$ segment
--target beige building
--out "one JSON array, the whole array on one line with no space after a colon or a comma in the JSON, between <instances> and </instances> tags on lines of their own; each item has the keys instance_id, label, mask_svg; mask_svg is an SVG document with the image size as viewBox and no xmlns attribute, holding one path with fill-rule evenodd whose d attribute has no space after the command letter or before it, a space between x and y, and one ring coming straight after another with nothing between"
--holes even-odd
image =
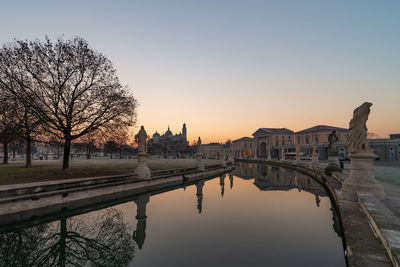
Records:
<instances>
[{"instance_id":1,"label":"beige building","mask_svg":"<svg viewBox=\"0 0 400 267\"><path fill-rule=\"evenodd\" d=\"M231 147L234 158L253 158L254 156L254 151L255 147L254 143L254 139L250 137L243 137L232 141Z\"/></svg>"},{"instance_id":2,"label":"beige building","mask_svg":"<svg viewBox=\"0 0 400 267\"><path fill-rule=\"evenodd\" d=\"M300 152L305 154L311 157L314 142L316 142L317 150L319 154L320 160L325 160L328 158L329 148L328 136L335 130L338 138L337 147L340 158L349 157L346 150L347 140L349 136L349 130L345 128L323 125L322 124L296 132L294 132L286 128L260 128L253 134L254 138L254 156L260 158L267 158L267 152L269 148L271 151L271 157L274 159L279 159L282 154L282 148L284 148L285 152L296 152L296 146L299 146ZM391 139L368 139L369 144L380 160L400 160L400 140L398 135L391 135Z\"/></svg>"},{"instance_id":3,"label":"beige building","mask_svg":"<svg viewBox=\"0 0 400 267\"><path fill-rule=\"evenodd\" d=\"M205 158L215 159L219 159L221 155L221 147L224 145L220 143L210 143L208 144L203 144L201 145L202 157Z\"/></svg>"},{"instance_id":4,"label":"beige building","mask_svg":"<svg viewBox=\"0 0 400 267\"><path fill-rule=\"evenodd\" d=\"M313 127L302 130L295 133L295 141L300 147L300 151L308 155L312 154L313 143L315 140L317 147L317 151L320 155L320 159L327 159L329 151L329 143L328 138L332 131L336 131L336 134L338 138L337 146L339 155L342 158L346 156L346 147L347 141L349 134L349 130L345 128L323 125L318 125Z\"/></svg>"},{"instance_id":5,"label":"beige building","mask_svg":"<svg viewBox=\"0 0 400 267\"><path fill-rule=\"evenodd\" d=\"M286 128L260 128L255 132L253 133L255 148L255 152L254 154L256 158L267 158L267 148L271 150L271 154L272 158L279 158L281 154L282 147L289 148L289 147L293 149L294 137L294 132Z\"/></svg>"}]
</instances>

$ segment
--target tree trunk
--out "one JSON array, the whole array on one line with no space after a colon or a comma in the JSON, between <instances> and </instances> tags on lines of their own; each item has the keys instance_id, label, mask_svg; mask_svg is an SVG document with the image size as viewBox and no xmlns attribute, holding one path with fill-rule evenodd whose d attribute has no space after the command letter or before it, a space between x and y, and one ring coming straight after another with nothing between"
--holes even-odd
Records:
<instances>
[{"instance_id":1,"label":"tree trunk","mask_svg":"<svg viewBox=\"0 0 400 267\"><path fill-rule=\"evenodd\" d=\"M90 159L91 157L91 142L89 142L88 147L88 157L86 158Z\"/></svg>"},{"instance_id":2,"label":"tree trunk","mask_svg":"<svg viewBox=\"0 0 400 267\"><path fill-rule=\"evenodd\" d=\"M3 149L4 155L3 162L4 164L8 164L8 142L4 142L3 145Z\"/></svg>"},{"instance_id":3,"label":"tree trunk","mask_svg":"<svg viewBox=\"0 0 400 267\"><path fill-rule=\"evenodd\" d=\"M27 168L32 167L32 138L29 133L26 137L26 166Z\"/></svg>"},{"instance_id":4,"label":"tree trunk","mask_svg":"<svg viewBox=\"0 0 400 267\"><path fill-rule=\"evenodd\" d=\"M66 247L67 229L67 225L66 218L62 218L60 221L60 230L59 249L59 262L58 266L62 266L62 267L66 266Z\"/></svg>"},{"instance_id":5,"label":"tree trunk","mask_svg":"<svg viewBox=\"0 0 400 267\"><path fill-rule=\"evenodd\" d=\"M71 141L70 139L66 139L64 144L64 148L63 163L63 170L65 170L69 168L70 151L71 145Z\"/></svg>"},{"instance_id":6,"label":"tree trunk","mask_svg":"<svg viewBox=\"0 0 400 267\"><path fill-rule=\"evenodd\" d=\"M13 143L12 148L13 148L12 152L13 158L13 160L15 160L16 154L16 147L15 143Z\"/></svg>"},{"instance_id":7,"label":"tree trunk","mask_svg":"<svg viewBox=\"0 0 400 267\"><path fill-rule=\"evenodd\" d=\"M60 157L60 142L62 141L57 141L57 157L58 161Z\"/></svg>"}]
</instances>

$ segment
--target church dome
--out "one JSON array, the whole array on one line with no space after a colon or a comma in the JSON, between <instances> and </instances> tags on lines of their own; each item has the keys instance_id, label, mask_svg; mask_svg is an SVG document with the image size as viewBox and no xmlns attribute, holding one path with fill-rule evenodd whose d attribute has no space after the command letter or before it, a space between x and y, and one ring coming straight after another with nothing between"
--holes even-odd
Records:
<instances>
[{"instance_id":1,"label":"church dome","mask_svg":"<svg viewBox=\"0 0 400 267\"><path fill-rule=\"evenodd\" d=\"M166 136L169 137L173 135L171 131L170 132L170 128L168 125L168 129L165 133Z\"/></svg>"},{"instance_id":2,"label":"church dome","mask_svg":"<svg viewBox=\"0 0 400 267\"><path fill-rule=\"evenodd\" d=\"M153 134L153 138L157 138L161 136L160 135L156 130L156 133Z\"/></svg>"}]
</instances>

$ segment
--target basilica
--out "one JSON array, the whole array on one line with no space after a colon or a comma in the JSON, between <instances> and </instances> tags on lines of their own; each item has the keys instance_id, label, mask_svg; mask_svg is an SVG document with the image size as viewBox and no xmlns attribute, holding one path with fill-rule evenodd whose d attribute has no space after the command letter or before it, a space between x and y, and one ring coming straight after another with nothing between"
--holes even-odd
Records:
<instances>
[{"instance_id":1,"label":"basilica","mask_svg":"<svg viewBox=\"0 0 400 267\"><path fill-rule=\"evenodd\" d=\"M187 140L187 130L185 122L182 127L182 131L178 134L173 134L169 126L166 132L161 135L156 131L153 135L151 139L148 144L149 148L149 152L152 156L157 154L167 156L171 155L174 156L180 156L188 152L189 143Z\"/></svg>"}]
</instances>

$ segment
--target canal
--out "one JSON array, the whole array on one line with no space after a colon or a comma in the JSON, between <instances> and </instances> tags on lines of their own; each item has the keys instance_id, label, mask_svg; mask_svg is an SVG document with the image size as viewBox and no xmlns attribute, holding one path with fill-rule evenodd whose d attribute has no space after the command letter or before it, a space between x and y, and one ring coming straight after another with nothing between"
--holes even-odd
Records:
<instances>
[{"instance_id":1,"label":"canal","mask_svg":"<svg viewBox=\"0 0 400 267\"><path fill-rule=\"evenodd\" d=\"M52 221L33 225L17 225L6 232L0 233L0 266L346 266L339 222L334 208L324 189L310 177L294 171L265 165L243 163L238 165L232 173L161 193L142 195L126 202L97 209L87 210L76 215L59 216Z\"/></svg>"}]
</instances>

